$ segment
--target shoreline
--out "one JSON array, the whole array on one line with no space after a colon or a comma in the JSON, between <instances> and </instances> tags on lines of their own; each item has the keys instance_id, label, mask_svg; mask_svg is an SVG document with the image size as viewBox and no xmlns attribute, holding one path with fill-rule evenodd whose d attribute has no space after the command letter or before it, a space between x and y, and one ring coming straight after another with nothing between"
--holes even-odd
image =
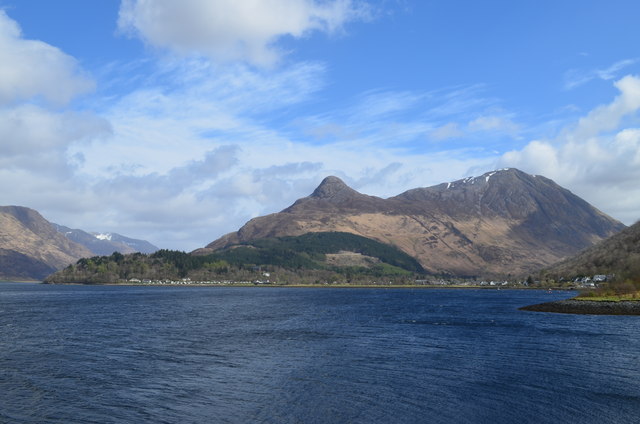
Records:
<instances>
[{"instance_id":1,"label":"shoreline","mask_svg":"<svg viewBox=\"0 0 640 424\"><path fill-rule=\"evenodd\" d=\"M387 289L468 289L491 290L550 290L547 288L541 289L541 288L521 286L492 286L470 285L455 284L449 285L432 285L396 284L390 285L386 284L281 284L249 283L229 283L219 284L197 283L178 283L174 284L164 283L135 283L130 282L122 283L53 283L38 281L32 281L35 283L47 285L71 285L94 286L117 286L140 287L238 287L261 288L335 288L353 289L362 288ZM576 290L571 288L553 288L554 291L571 291Z\"/></svg>"},{"instance_id":2,"label":"shoreline","mask_svg":"<svg viewBox=\"0 0 640 424\"><path fill-rule=\"evenodd\" d=\"M615 301L607 301L577 300L574 298L570 299L549 302L521 307L519 310L526 311L554 313L569 314L594 315L640 315L640 301L629 300Z\"/></svg>"}]
</instances>

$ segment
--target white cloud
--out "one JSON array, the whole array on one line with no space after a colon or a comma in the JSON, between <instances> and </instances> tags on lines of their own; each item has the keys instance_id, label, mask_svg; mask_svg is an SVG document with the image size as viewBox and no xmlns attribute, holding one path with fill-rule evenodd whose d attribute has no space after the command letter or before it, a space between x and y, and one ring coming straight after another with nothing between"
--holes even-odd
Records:
<instances>
[{"instance_id":1,"label":"white cloud","mask_svg":"<svg viewBox=\"0 0 640 424\"><path fill-rule=\"evenodd\" d=\"M90 113L57 110L76 96L92 89L94 84L82 71L75 60L55 47L40 41L24 39L17 23L0 10L0 174L0 190L6 198L21 199L28 205L39 204L41 200L47 198L51 204L60 203L50 198L53 192L63 198L69 190L63 187L72 179L76 166L83 160L81 155L70 157L67 151L72 144L82 145L108 134L110 130L108 122ZM76 198L76 204L83 203Z\"/></svg>"},{"instance_id":2,"label":"white cloud","mask_svg":"<svg viewBox=\"0 0 640 424\"><path fill-rule=\"evenodd\" d=\"M297 38L305 36L313 31L334 32L349 21L362 18L367 14L365 6L346 0L319 1L315 0L151 0L123 0L120 10L118 26L122 30L137 35L150 45L171 50L180 54L200 53L218 61L244 61L259 65L270 65L277 61L281 54L273 44L280 38L287 35Z\"/></svg>"},{"instance_id":3,"label":"white cloud","mask_svg":"<svg viewBox=\"0 0 640 424\"><path fill-rule=\"evenodd\" d=\"M617 96L612 103L597 107L586 116L580 119L576 128L566 135L574 138L579 142L604 132L614 130L620 126L620 122L624 117L634 113L640 108L640 78L632 76L626 76L613 84L620 91L620 95Z\"/></svg>"},{"instance_id":4,"label":"white cloud","mask_svg":"<svg viewBox=\"0 0 640 424\"><path fill-rule=\"evenodd\" d=\"M39 153L50 155L52 151L65 151L70 143L86 140L109 131L108 123L101 119L91 115L71 112L52 112L37 106L28 104L8 108L0 109L0 156L2 161L11 161L23 156L30 158Z\"/></svg>"},{"instance_id":5,"label":"white cloud","mask_svg":"<svg viewBox=\"0 0 640 424\"><path fill-rule=\"evenodd\" d=\"M565 128L555 139L532 141L522 149L509 152L500 157L499 166L514 166L529 172L545 175L573 191L600 209L628 224L635 222L640 218L640 129L636 126L640 125L640 76L626 76L613 84L621 92L611 103L597 107L578 121L576 125Z\"/></svg>"},{"instance_id":6,"label":"white cloud","mask_svg":"<svg viewBox=\"0 0 640 424\"><path fill-rule=\"evenodd\" d=\"M64 105L77 95L93 90L94 85L93 81L85 75L79 67L75 59L67 55L55 47L40 41L23 39L19 25L0 9L0 105L6 105L25 100L42 97L54 105Z\"/></svg>"},{"instance_id":7,"label":"white cloud","mask_svg":"<svg viewBox=\"0 0 640 424\"><path fill-rule=\"evenodd\" d=\"M42 211L64 211L69 214L83 215L85 207L92 205L93 197L86 181L75 179L75 171L83 159L82 154L69 156L69 147L85 145L110 134L110 127L107 121L89 112L75 111L63 108L75 97L94 89L94 83L82 70L75 59L53 46L41 41L24 39L19 25L6 14L4 10L0 10L0 190L6 202L33 207Z\"/></svg>"},{"instance_id":8,"label":"white cloud","mask_svg":"<svg viewBox=\"0 0 640 424\"><path fill-rule=\"evenodd\" d=\"M99 208L89 181L77 178L76 169L82 161L82 156L72 157L68 156L68 149L71 144L85 145L89 140L109 135L109 126L105 121L92 115L69 112L54 113L33 105L22 105L11 108L0 109L0 191L5 204L10 203L34 208L45 214L56 212L61 216L74 218L67 221L72 224L77 221L82 221L82 217L89 211Z\"/></svg>"},{"instance_id":9,"label":"white cloud","mask_svg":"<svg viewBox=\"0 0 640 424\"><path fill-rule=\"evenodd\" d=\"M557 149L551 143L543 141L535 140L526 145L522 150L506 152L501 158L500 162L506 166L518 168L526 171L534 169L534 173L553 178L558 176L560 169L565 169L566 164L560 168L560 160Z\"/></svg>"}]
</instances>

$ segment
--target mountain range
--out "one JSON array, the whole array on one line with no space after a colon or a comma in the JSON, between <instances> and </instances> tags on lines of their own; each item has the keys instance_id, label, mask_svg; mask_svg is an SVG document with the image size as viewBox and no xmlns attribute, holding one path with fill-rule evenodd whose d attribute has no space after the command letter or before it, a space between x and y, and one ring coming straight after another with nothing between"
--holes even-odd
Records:
<instances>
[{"instance_id":1,"label":"mountain range","mask_svg":"<svg viewBox=\"0 0 640 424\"><path fill-rule=\"evenodd\" d=\"M114 252L129 253L145 248L145 254L158 249L145 241L126 238L115 234L108 241L106 237L100 238L80 230L71 230L66 227L49 222L38 212L32 209L20 206L0 206L0 279L7 280L40 280L52 273L84 257L90 257Z\"/></svg>"},{"instance_id":2,"label":"mountain range","mask_svg":"<svg viewBox=\"0 0 640 424\"><path fill-rule=\"evenodd\" d=\"M237 231L228 234L193 252L195 256L215 254L232 262L242 255L287 260L275 251L286 252L282 243L300 246L301 264L307 254L341 266L370 266L387 261L358 251L353 241L338 234L351 234L394 247L417 261L420 269L427 273L463 277L521 276L546 268L618 233L627 227L547 178L513 169L503 169L426 188L416 188L386 199L359 193L334 176L326 177L313 192L280 212L252 219ZM112 234L90 233L50 223L34 210L17 206L0 207L0 279L39 279L83 257L107 255L115 251L126 254L135 251L149 253L157 249L147 242ZM305 253L302 244L311 239L299 236L326 233L323 243L330 239L331 251ZM335 240L350 240L342 250ZM251 254L251 249L259 249L259 255ZM239 248L234 256L226 253Z\"/></svg>"},{"instance_id":3,"label":"mountain range","mask_svg":"<svg viewBox=\"0 0 640 424\"><path fill-rule=\"evenodd\" d=\"M481 176L467 178L430 187L413 189L386 199L359 193L334 176L326 177L311 195L300 199L280 212L252 219L237 231L227 235L192 253L202 255L244 244L253 240L287 236L297 236L312 232L345 232L355 234L395 246L418 260L428 273L462 276L504 276L531 273L574 254L624 229L625 225L610 217L547 178L511 168L488 172Z\"/></svg>"}]
</instances>

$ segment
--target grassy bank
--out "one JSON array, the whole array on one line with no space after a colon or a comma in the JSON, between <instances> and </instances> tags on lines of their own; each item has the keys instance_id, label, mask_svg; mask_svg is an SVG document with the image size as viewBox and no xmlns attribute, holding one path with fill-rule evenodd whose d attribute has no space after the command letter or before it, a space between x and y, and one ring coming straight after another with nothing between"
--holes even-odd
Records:
<instances>
[{"instance_id":1,"label":"grassy bank","mask_svg":"<svg viewBox=\"0 0 640 424\"><path fill-rule=\"evenodd\" d=\"M0 280L0 283L40 283L43 281L39 280L24 280L16 279L13 279L9 280Z\"/></svg>"},{"instance_id":2,"label":"grassy bank","mask_svg":"<svg viewBox=\"0 0 640 424\"><path fill-rule=\"evenodd\" d=\"M590 293L582 294L574 298L574 300L583 301L608 302L635 301L640 301L640 293L614 294L599 294L596 292L592 292Z\"/></svg>"}]
</instances>

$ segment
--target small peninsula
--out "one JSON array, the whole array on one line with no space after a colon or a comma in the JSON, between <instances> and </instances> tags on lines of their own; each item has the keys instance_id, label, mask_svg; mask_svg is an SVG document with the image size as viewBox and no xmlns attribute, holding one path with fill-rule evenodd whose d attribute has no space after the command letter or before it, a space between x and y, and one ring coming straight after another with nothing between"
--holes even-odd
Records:
<instances>
[{"instance_id":1,"label":"small peninsula","mask_svg":"<svg viewBox=\"0 0 640 424\"><path fill-rule=\"evenodd\" d=\"M523 307L518 309L526 311L573 314L606 315L640 315L640 300L587 300L587 298L571 298L571 299L549 302L533 305Z\"/></svg>"}]
</instances>

